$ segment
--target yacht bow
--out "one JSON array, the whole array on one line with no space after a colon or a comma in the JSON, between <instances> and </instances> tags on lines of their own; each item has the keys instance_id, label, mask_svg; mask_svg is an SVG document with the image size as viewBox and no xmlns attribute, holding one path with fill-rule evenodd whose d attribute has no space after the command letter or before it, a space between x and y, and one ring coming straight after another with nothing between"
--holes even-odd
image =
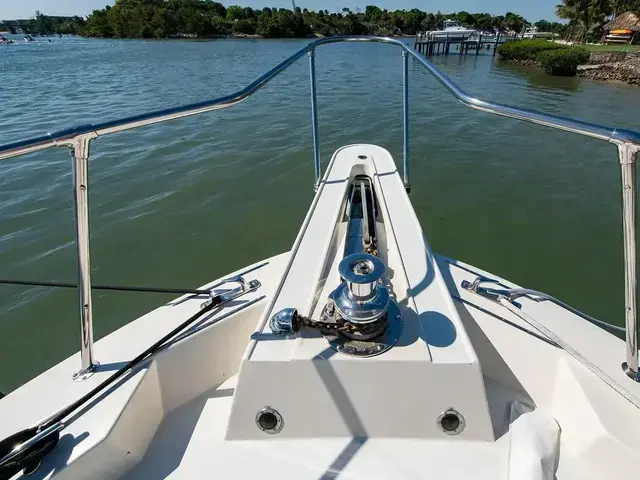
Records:
<instances>
[{"instance_id":1,"label":"yacht bow","mask_svg":"<svg viewBox=\"0 0 640 480\"><path fill-rule=\"evenodd\" d=\"M604 478L614 472L621 478L632 478L640 465L637 449L640 387L610 360L625 344L565 307L463 263L432 253L388 151L371 145L352 145L336 151L290 252L240 271L254 286L237 301L220 305L131 369L123 377L61 422L55 444L27 470L38 478L193 478L213 471L218 478L426 478L477 478L496 479ZM112 376L108 368L125 364L143 344L151 344L206 307L202 296L187 295L137 320L97 342L96 349L105 362L93 376L66 389L57 389L67 378L74 356L0 400L0 412L12 412L0 426L2 438L28 425L37 425ZM499 303L509 297L513 310Z\"/></svg>"}]
</instances>

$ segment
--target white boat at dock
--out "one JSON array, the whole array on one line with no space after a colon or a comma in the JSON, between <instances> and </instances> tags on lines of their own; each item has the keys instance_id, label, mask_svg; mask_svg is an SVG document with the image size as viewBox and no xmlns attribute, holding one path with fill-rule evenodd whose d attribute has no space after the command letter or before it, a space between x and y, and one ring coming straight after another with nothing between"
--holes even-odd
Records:
<instances>
[{"instance_id":1,"label":"white boat at dock","mask_svg":"<svg viewBox=\"0 0 640 480\"><path fill-rule=\"evenodd\" d=\"M558 35L551 32L542 32L538 31L538 28L534 26L531 26L526 28L522 35L522 38L527 39L553 39L558 37Z\"/></svg>"},{"instance_id":2,"label":"white boat at dock","mask_svg":"<svg viewBox=\"0 0 640 480\"><path fill-rule=\"evenodd\" d=\"M458 22L453 20L445 20L443 26L443 30L434 30L425 32L421 35L425 39L443 39L447 38L454 40L467 39L478 34L477 30L468 28L463 26Z\"/></svg>"},{"instance_id":3,"label":"white boat at dock","mask_svg":"<svg viewBox=\"0 0 640 480\"><path fill-rule=\"evenodd\" d=\"M0 146L0 161L60 146L70 149L72 156L80 310L81 350L0 400L0 479L196 479L472 479L493 480L636 479L640 468L640 376L638 372L636 269L636 163L640 150L640 133L498 104L468 95L425 58L400 40L377 37L330 37L314 41L242 89L224 97L112 121L84 125ZM247 99L297 61L309 57L315 195L289 250L232 272L155 309L94 343L88 197L89 146L101 137L233 106ZM526 289L483 269L434 252L411 204L408 73L410 60L430 74L461 103L473 109L607 142L618 149L610 160L620 165L625 266L625 304L619 306L626 328L603 323L542 292ZM382 146L356 143L339 148L321 172L317 119L315 51L323 45L341 42L381 42L401 49L404 154L397 160ZM509 232L495 232L495 242L509 241ZM121 286L123 290L159 291L149 287Z\"/></svg>"}]
</instances>

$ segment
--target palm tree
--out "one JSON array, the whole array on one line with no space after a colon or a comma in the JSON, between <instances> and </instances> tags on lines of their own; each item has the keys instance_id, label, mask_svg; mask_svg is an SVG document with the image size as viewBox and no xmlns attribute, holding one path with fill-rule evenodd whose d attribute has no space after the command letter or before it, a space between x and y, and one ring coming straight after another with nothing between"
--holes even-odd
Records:
<instances>
[{"instance_id":1,"label":"palm tree","mask_svg":"<svg viewBox=\"0 0 640 480\"><path fill-rule=\"evenodd\" d=\"M617 15L618 14L624 13L629 11L636 12L640 11L640 0L611 0L611 5L613 10L613 14Z\"/></svg>"},{"instance_id":2,"label":"palm tree","mask_svg":"<svg viewBox=\"0 0 640 480\"><path fill-rule=\"evenodd\" d=\"M517 33L521 33L525 26L527 22L522 16L515 14L511 12L507 12L505 16L504 25L505 28L513 31Z\"/></svg>"},{"instance_id":3,"label":"palm tree","mask_svg":"<svg viewBox=\"0 0 640 480\"><path fill-rule=\"evenodd\" d=\"M612 12L610 0L563 0L563 3L556 6L556 14L561 18L570 20L571 24L576 26L581 35L581 40L586 43L589 37L594 35L606 22L608 17Z\"/></svg>"}]
</instances>

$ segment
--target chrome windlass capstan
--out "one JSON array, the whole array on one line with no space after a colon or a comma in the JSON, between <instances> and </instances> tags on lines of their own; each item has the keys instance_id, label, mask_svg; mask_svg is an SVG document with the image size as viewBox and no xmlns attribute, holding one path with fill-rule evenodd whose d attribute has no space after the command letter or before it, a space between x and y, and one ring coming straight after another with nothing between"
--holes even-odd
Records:
<instances>
[{"instance_id":1,"label":"chrome windlass capstan","mask_svg":"<svg viewBox=\"0 0 640 480\"><path fill-rule=\"evenodd\" d=\"M380 258L366 253L357 253L346 256L339 264L339 272L343 282L330 295L327 303L321 314L321 321L328 324L344 325L351 327L335 331L331 330L323 331L325 338L336 351L344 354L363 357L378 355L390 349L396 342L402 330L400 310L395 302L391 299L388 288L383 284L386 267Z\"/></svg>"},{"instance_id":2,"label":"chrome windlass capstan","mask_svg":"<svg viewBox=\"0 0 640 480\"><path fill-rule=\"evenodd\" d=\"M386 265L378 255L378 228L384 228L383 221L378 217L379 208L372 179L365 175L357 175L352 182L350 193L344 208L348 226L344 244L344 257L338 265L340 285L330 293L318 319L303 317L293 308L284 309L271 316L269 323L272 334L284 336L294 334L302 327L318 329L335 350L341 353L357 356L373 356L385 352L395 344L402 329L400 309L392 299L385 280Z\"/></svg>"},{"instance_id":3,"label":"chrome windlass capstan","mask_svg":"<svg viewBox=\"0 0 640 480\"><path fill-rule=\"evenodd\" d=\"M361 253L348 255L339 263L339 273L344 282L333 292L333 300L336 310L343 319L353 323L360 324L376 322L385 315L389 307L390 297L387 288L379 283L385 274L385 265L379 258L370 254Z\"/></svg>"}]
</instances>

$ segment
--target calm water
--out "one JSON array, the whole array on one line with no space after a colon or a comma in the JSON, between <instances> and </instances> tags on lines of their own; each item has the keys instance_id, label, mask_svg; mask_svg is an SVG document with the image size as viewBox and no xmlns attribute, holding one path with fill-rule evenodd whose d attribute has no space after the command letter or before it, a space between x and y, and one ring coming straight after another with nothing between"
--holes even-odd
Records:
<instances>
[{"instance_id":1,"label":"calm water","mask_svg":"<svg viewBox=\"0 0 640 480\"><path fill-rule=\"evenodd\" d=\"M307 62L302 61L246 102L227 110L100 139L93 144L90 174L93 282L192 288L257 260L289 249L311 201L313 175ZM458 104L417 65L410 65L410 106L413 203L433 248L532 288L544 290L595 316L614 323L622 323L623 288L618 169L614 146L472 111ZM0 103L2 110L1 143L84 122L98 121L222 95L238 89L301 47L305 41L228 40L211 42L57 40L53 42L0 47ZM0 178L0 278L74 281L76 273L69 153L60 149L2 162ZM402 150L401 57L394 47L368 44L326 46L317 53L320 142L323 164L343 144L369 142L387 147L399 162ZM639 128L640 88L546 76L534 70L499 65L489 56L452 57L435 57L434 62L469 92L500 102L626 127ZM0 290L0 391L8 392L80 348L76 291L2 286ZM99 338L172 298L162 294L94 293L95 335Z\"/></svg>"}]
</instances>

